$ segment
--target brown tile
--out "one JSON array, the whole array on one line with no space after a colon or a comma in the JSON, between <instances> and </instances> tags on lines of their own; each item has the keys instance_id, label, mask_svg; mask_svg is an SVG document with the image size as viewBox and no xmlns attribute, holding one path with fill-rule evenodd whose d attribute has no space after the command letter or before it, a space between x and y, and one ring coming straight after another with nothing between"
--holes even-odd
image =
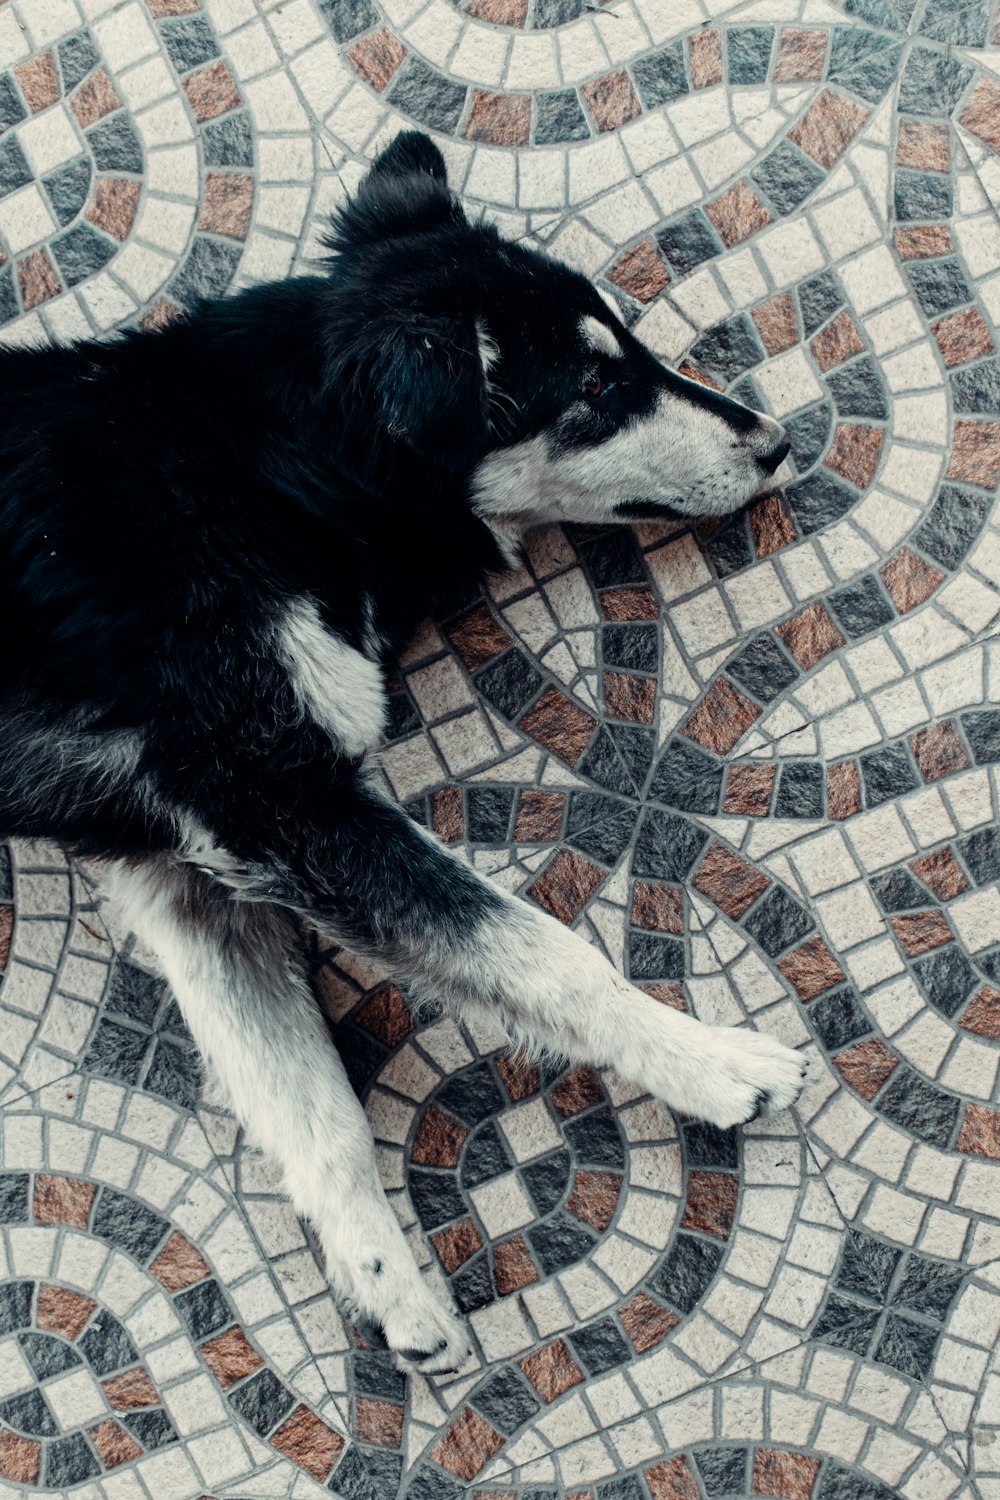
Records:
<instances>
[{"instance_id":1,"label":"brown tile","mask_svg":"<svg viewBox=\"0 0 1000 1500\"><path fill-rule=\"evenodd\" d=\"M692 34L689 40L690 58L690 74L692 86L697 89L720 83L723 77L722 62L721 33L717 28L706 27Z\"/></svg>"},{"instance_id":2,"label":"brown tile","mask_svg":"<svg viewBox=\"0 0 1000 1500\"><path fill-rule=\"evenodd\" d=\"M19 1435L5 1428L0 1428L0 1476L13 1482L35 1485L39 1479L41 1450L41 1443Z\"/></svg>"},{"instance_id":3,"label":"brown tile","mask_svg":"<svg viewBox=\"0 0 1000 1500\"><path fill-rule=\"evenodd\" d=\"M140 183L135 179L106 177L97 179L92 196L85 215L88 220L119 241L124 241L132 226L140 195Z\"/></svg>"},{"instance_id":4,"label":"brown tile","mask_svg":"<svg viewBox=\"0 0 1000 1500\"><path fill-rule=\"evenodd\" d=\"M143 1450L116 1420L108 1418L89 1430L89 1436L105 1469L112 1469L124 1463L130 1462L140 1456Z\"/></svg>"},{"instance_id":5,"label":"brown tile","mask_svg":"<svg viewBox=\"0 0 1000 1500\"><path fill-rule=\"evenodd\" d=\"M564 1118L574 1115L601 1101L603 1093L596 1074L591 1068L581 1065L567 1072L551 1089L550 1097L559 1114Z\"/></svg>"},{"instance_id":6,"label":"brown tile","mask_svg":"<svg viewBox=\"0 0 1000 1500\"><path fill-rule=\"evenodd\" d=\"M643 881L636 881L633 886L633 896L631 912L631 925L649 930L682 935L684 930L684 895L682 887Z\"/></svg>"},{"instance_id":7,"label":"brown tile","mask_svg":"<svg viewBox=\"0 0 1000 1500\"><path fill-rule=\"evenodd\" d=\"M950 900L968 888L968 883L949 846L911 860L908 868L942 900Z\"/></svg>"},{"instance_id":8,"label":"brown tile","mask_svg":"<svg viewBox=\"0 0 1000 1500\"><path fill-rule=\"evenodd\" d=\"M502 1296L509 1295L527 1285L538 1281L539 1274L531 1259L526 1243L522 1236L518 1236L498 1244L493 1249L494 1277L498 1293Z\"/></svg>"},{"instance_id":9,"label":"brown tile","mask_svg":"<svg viewBox=\"0 0 1000 1500\"><path fill-rule=\"evenodd\" d=\"M950 159L949 136L947 127L928 120L903 119L899 122L896 153L896 163L900 166L940 172L950 172Z\"/></svg>"},{"instance_id":10,"label":"brown tile","mask_svg":"<svg viewBox=\"0 0 1000 1500\"><path fill-rule=\"evenodd\" d=\"M200 8L200 0L145 0L149 12L156 19L192 13Z\"/></svg>"},{"instance_id":11,"label":"brown tile","mask_svg":"<svg viewBox=\"0 0 1000 1500\"><path fill-rule=\"evenodd\" d=\"M801 946L777 961L778 968L792 985L799 999L806 1002L846 980L845 974L822 939L815 936L806 940Z\"/></svg>"},{"instance_id":12,"label":"brown tile","mask_svg":"<svg viewBox=\"0 0 1000 1500\"><path fill-rule=\"evenodd\" d=\"M444 1229L436 1232L430 1236L446 1273L450 1275L482 1247L482 1239L474 1222L469 1216Z\"/></svg>"},{"instance_id":13,"label":"brown tile","mask_svg":"<svg viewBox=\"0 0 1000 1500\"><path fill-rule=\"evenodd\" d=\"M30 310L57 295L62 289L60 281L46 249L37 249L22 257L17 263L18 278L22 303L26 311Z\"/></svg>"},{"instance_id":14,"label":"brown tile","mask_svg":"<svg viewBox=\"0 0 1000 1500\"><path fill-rule=\"evenodd\" d=\"M811 1500L820 1464L819 1459L803 1454L773 1449L759 1448L755 1452L752 1479L752 1494L773 1497L777 1500Z\"/></svg>"},{"instance_id":15,"label":"brown tile","mask_svg":"<svg viewBox=\"0 0 1000 1500\"><path fill-rule=\"evenodd\" d=\"M901 226L896 228L893 233L894 244L897 252L902 260L937 257L951 252L952 246L951 233L946 225L935 225L931 226Z\"/></svg>"},{"instance_id":16,"label":"brown tile","mask_svg":"<svg viewBox=\"0 0 1000 1500\"><path fill-rule=\"evenodd\" d=\"M406 57L406 49L388 29L382 28L346 48L346 56L357 73L378 92L384 91Z\"/></svg>"},{"instance_id":17,"label":"brown tile","mask_svg":"<svg viewBox=\"0 0 1000 1500\"><path fill-rule=\"evenodd\" d=\"M728 1238L733 1224L738 1199L738 1181L736 1177L722 1172L690 1171L688 1181L688 1193L681 1227L699 1230L722 1239Z\"/></svg>"},{"instance_id":18,"label":"brown tile","mask_svg":"<svg viewBox=\"0 0 1000 1500\"><path fill-rule=\"evenodd\" d=\"M406 1408L381 1400L357 1396L355 1402L354 1432L357 1438L362 1441L385 1447L400 1448L402 1444Z\"/></svg>"},{"instance_id":19,"label":"brown tile","mask_svg":"<svg viewBox=\"0 0 1000 1500\"><path fill-rule=\"evenodd\" d=\"M991 490L995 489L1000 479L1000 423L959 420L954 423L951 456L947 475L951 477Z\"/></svg>"},{"instance_id":20,"label":"brown tile","mask_svg":"<svg viewBox=\"0 0 1000 1500\"><path fill-rule=\"evenodd\" d=\"M136 1366L102 1382L102 1388L109 1405L116 1411L131 1410L158 1405L160 1397L144 1366Z\"/></svg>"},{"instance_id":21,"label":"brown tile","mask_svg":"<svg viewBox=\"0 0 1000 1500\"><path fill-rule=\"evenodd\" d=\"M563 1340L557 1339L520 1361L520 1367L544 1402L550 1402L583 1379L582 1371L570 1354Z\"/></svg>"},{"instance_id":22,"label":"brown tile","mask_svg":"<svg viewBox=\"0 0 1000 1500\"><path fill-rule=\"evenodd\" d=\"M655 984L641 984L637 986L657 1001L679 1011L685 1011L689 1009L685 999L683 985L679 982L663 982Z\"/></svg>"},{"instance_id":23,"label":"brown tile","mask_svg":"<svg viewBox=\"0 0 1000 1500\"><path fill-rule=\"evenodd\" d=\"M577 852L563 847L528 890L528 895L566 925L570 925L603 881L607 872Z\"/></svg>"},{"instance_id":24,"label":"brown tile","mask_svg":"<svg viewBox=\"0 0 1000 1500\"><path fill-rule=\"evenodd\" d=\"M710 687L698 707L682 724L682 734L720 755L727 754L759 715L760 709L725 677L719 677Z\"/></svg>"},{"instance_id":25,"label":"brown tile","mask_svg":"<svg viewBox=\"0 0 1000 1500\"><path fill-rule=\"evenodd\" d=\"M241 1328L237 1326L200 1344L202 1355L223 1390L227 1390L238 1381L263 1365L263 1360L247 1339Z\"/></svg>"},{"instance_id":26,"label":"brown tile","mask_svg":"<svg viewBox=\"0 0 1000 1500\"><path fill-rule=\"evenodd\" d=\"M92 1204L96 1191L96 1184L72 1178L39 1174L35 1177L33 1207L35 1221L42 1224L64 1224L80 1229L87 1229Z\"/></svg>"},{"instance_id":27,"label":"brown tile","mask_svg":"<svg viewBox=\"0 0 1000 1500\"><path fill-rule=\"evenodd\" d=\"M748 181L739 180L718 198L706 204L704 211L717 230L725 246L731 247L745 240L771 220L771 216L761 202Z\"/></svg>"},{"instance_id":28,"label":"brown tile","mask_svg":"<svg viewBox=\"0 0 1000 1500\"><path fill-rule=\"evenodd\" d=\"M649 621L659 619L659 607L651 589L644 588L620 588L608 589L601 592L600 599L606 618L615 622L624 622L642 620Z\"/></svg>"},{"instance_id":29,"label":"brown tile","mask_svg":"<svg viewBox=\"0 0 1000 1500\"><path fill-rule=\"evenodd\" d=\"M472 1480L503 1445L505 1440L487 1421L470 1407L464 1407L428 1456L441 1467L468 1481Z\"/></svg>"},{"instance_id":30,"label":"brown tile","mask_svg":"<svg viewBox=\"0 0 1000 1500\"><path fill-rule=\"evenodd\" d=\"M60 1334L70 1341L74 1341L82 1331L95 1308L96 1303L91 1299L64 1288L43 1283L39 1288L35 1324L42 1331Z\"/></svg>"},{"instance_id":31,"label":"brown tile","mask_svg":"<svg viewBox=\"0 0 1000 1500\"><path fill-rule=\"evenodd\" d=\"M739 764L731 766L728 771L723 802L723 812L765 817L769 809L772 790L777 767L773 764Z\"/></svg>"},{"instance_id":32,"label":"brown tile","mask_svg":"<svg viewBox=\"0 0 1000 1500\"><path fill-rule=\"evenodd\" d=\"M869 485L877 467L883 442L883 432L881 428L861 424L841 423L835 429L834 438L824 462L827 467L836 472L860 489L864 489Z\"/></svg>"},{"instance_id":33,"label":"brown tile","mask_svg":"<svg viewBox=\"0 0 1000 1500\"><path fill-rule=\"evenodd\" d=\"M664 290L669 283L669 276L653 240L647 238L627 251L607 274L610 280L631 296L644 303L651 301Z\"/></svg>"},{"instance_id":34,"label":"brown tile","mask_svg":"<svg viewBox=\"0 0 1000 1500\"><path fill-rule=\"evenodd\" d=\"M388 1048L395 1048L413 1029L412 1015L399 989L389 984L370 998L353 1014L352 1020L368 1033L375 1036Z\"/></svg>"},{"instance_id":35,"label":"brown tile","mask_svg":"<svg viewBox=\"0 0 1000 1500\"><path fill-rule=\"evenodd\" d=\"M415 1164L454 1168L458 1163L461 1147L468 1134L468 1129L432 1103L424 1113L413 1142L411 1158Z\"/></svg>"},{"instance_id":36,"label":"brown tile","mask_svg":"<svg viewBox=\"0 0 1000 1500\"><path fill-rule=\"evenodd\" d=\"M796 533L791 519L780 495L773 493L759 499L750 507L749 516L752 537L756 555L762 557L769 555L796 540Z\"/></svg>"},{"instance_id":37,"label":"brown tile","mask_svg":"<svg viewBox=\"0 0 1000 1500\"><path fill-rule=\"evenodd\" d=\"M973 997L960 1019L960 1024L963 1029L992 1040L1000 1041L1000 990L984 984Z\"/></svg>"},{"instance_id":38,"label":"brown tile","mask_svg":"<svg viewBox=\"0 0 1000 1500\"><path fill-rule=\"evenodd\" d=\"M644 1292L640 1292L619 1309L619 1317L631 1342L638 1353L643 1353L656 1346L679 1321L677 1316Z\"/></svg>"},{"instance_id":39,"label":"brown tile","mask_svg":"<svg viewBox=\"0 0 1000 1500\"><path fill-rule=\"evenodd\" d=\"M321 1482L326 1478L346 1444L344 1439L304 1405L300 1403L269 1438L269 1444Z\"/></svg>"},{"instance_id":40,"label":"brown tile","mask_svg":"<svg viewBox=\"0 0 1000 1500\"><path fill-rule=\"evenodd\" d=\"M622 1177L606 1172L581 1170L576 1173L573 1190L567 1201L569 1211L599 1232L603 1232L609 1225L617 1206Z\"/></svg>"},{"instance_id":41,"label":"brown tile","mask_svg":"<svg viewBox=\"0 0 1000 1500\"><path fill-rule=\"evenodd\" d=\"M925 781L933 781L956 771L967 769L969 765L968 757L952 721L943 720L919 731L911 737L910 743L921 775Z\"/></svg>"},{"instance_id":42,"label":"brown tile","mask_svg":"<svg viewBox=\"0 0 1000 1500\"><path fill-rule=\"evenodd\" d=\"M925 601L944 580L944 573L922 560L905 545L880 568L880 574L899 612L906 613Z\"/></svg>"},{"instance_id":43,"label":"brown tile","mask_svg":"<svg viewBox=\"0 0 1000 1500\"><path fill-rule=\"evenodd\" d=\"M908 956L916 956L948 943L952 937L951 929L944 914L935 908L924 912L890 917L890 922L897 939Z\"/></svg>"},{"instance_id":44,"label":"brown tile","mask_svg":"<svg viewBox=\"0 0 1000 1500\"><path fill-rule=\"evenodd\" d=\"M524 788L520 793L515 820L514 839L523 842L553 842L561 836L566 795Z\"/></svg>"},{"instance_id":45,"label":"brown tile","mask_svg":"<svg viewBox=\"0 0 1000 1500\"><path fill-rule=\"evenodd\" d=\"M821 371L826 372L853 355L863 351L864 345L848 312L844 309L810 341L810 349Z\"/></svg>"},{"instance_id":46,"label":"brown tile","mask_svg":"<svg viewBox=\"0 0 1000 1500\"><path fill-rule=\"evenodd\" d=\"M1000 1160L1000 1110L972 1103L966 1105L965 1115L956 1148L961 1152Z\"/></svg>"},{"instance_id":47,"label":"brown tile","mask_svg":"<svg viewBox=\"0 0 1000 1500\"><path fill-rule=\"evenodd\" d=\"M225 63L220 60L211 63L182 79L182 84L196 118L200 122L215 118L240 106L242 102L238 89Z\"/></svg>"},{"instance_id":48,"label":"brown tile","mask_svg":"<svg viewBox=\"0 0 1000 1500\"><path fill-rule=\"evenodd\" d=\"M783 27L780 34L778 54L774 72L774 82L817 81L821 79L824 71L828 39L826 31L816 31L792 27Z\"/></svg>"},{"instance_id":49,"label":"brown tile","mask_svg":"<svg viewBox=\"0 0 1000 1500\"><path fill-rule=\"evenodd\" d=\"M581 91L586 107L599 132L603 133L615 130L636 117L642 112L627 71L619 70L582 84Z\"/></svg>"},{"instance_id":50,"label":"brown tile","mask_svg":"<svg viewBox=\"0 0 1000 1500\"><path fill-rule=\"evenodd\" d=\"M767 887L768 881L765 876L719 842L712 841L694 876L694 886L709 898L734 920L738 920Z\"/></svg>"},{"instance_id":51,"label":"brown tile","mask_svg":"<svg viewBox=\"0 0 1000 1500\"><path fill-rule=\"evenodd\" d=\"M870 112L853 101L825 90L805 114L788 133L788 137L822 167L828 170L834 165L867 117Z\"/></svg>"},{"instance_id":52,"label":"brown tile","mask_svg":"<svg viewBox=\"0 0 1000 1500\"><path fill-rule=\"evenodd\" d=\"M209 1266L191 1243L181 1234L175 1230L149 1269L167 1290L174 1292L184 1289L202 1280L210 1274Z\"/></svg>"},{"instance_id":53,"label":"brown tile","mask_svg":"<svg viewBox=\"0 0 1000 1500\"><path fill-rule=\"evenodd\" d=\"M529 144L531 116L531 100L529 95L495 94L478 90L474 92L465 135L468 140L504 146L520 146Z\"/></svg>"},{"instance_id":54,"label":"brown tile","mask_svg":"<svg viewBox=\"0 0 1000 1500\"><path fill-rule=\"evenodd\" d=\"M45 52L34 56L13 70L25 101L31 113L35 113L56 103L62 94L52 52Z\"/></svg>"},{"instance_id":55,"label":"brown tile","mask_svg":"<svg viewBox=\"0 0 1000 1500\"><path fill-rule=\"evenodd\" d=\"M13 908L5 905L0 905L0 971L5 968L9 959L13 925Z\"/></svg>"},{"instance_id":56,"label":"brown tile","mask_svg":"<svg viewBox=\"0 0 1000 1500\"><path fill-rule=\"evenodd\" d=\"M679 1456L653 1464L644 1471L645 1480L653 1500L700 1500L701 1490L685 1457Z\"/></svg>"},{"instance_id":57,"label":"brown tile","mask_svg":"<svg viewBox=\"0 0 1000 1500\"><path fill-rule=\"evenodd\" d=\"M994 152L1000 153L1000 85L983 74L978 82L960 119L962 125L987 143Z\"/></svg>"},{"instance_id":58,"label":"brown tile","mask_svg":"<svg viewBox=\"0 0 1000 1500\"><path fill-rule=\"evenodd\" d=\"M539 1091L541 1080L539 1070L536 1066L527 1062L518 1054L504 1053L495 1058L495 1066L509 1098L516 1103Z\"/></svg>"},{"instance_id":59,"label":"brown tile","mask_svg":"<svg viewBox=\"0 0 1000 1500\"><path fill-rule=\"evenodd\" d=\"M448 638L467 669L472 671L490 661L507 649L511 644L511 638L507 631L499 624L485 604L480 604L458 618L447 630Z\"/></svg>"},{"instance_id":60,"label":"brown tile","mask_svg":"<svg viewBox=\"0 0 1000 1500\"><path fill-rule=\"evenodd\" d=\"M799 340L799 336L794 305L791 295L787 292L776 296L754 308L751 315L767 354L773 356L794 346Z\"/></svg>"},{"instance_id":61,"label":"brown tile","mask_svg":"<svg viewBox=\"0 0 1000 1500\"><path fill-rule=\"evenodd\" d=\"M594 718L551 684L520 721L520 727L570 767L575 766L589 741L596 724Z\"/></svg>"},{"instance_id":62,"label":"brown tile","mask_svg":"<svg viewBox=\"0 0 1000 1500\"><path fill-rule=\"evenodd\" d=\"M844 761L828 766L826 775L827 807L829 819L842 820L852 816L860 811L860 788L858 768L854 761Z\"/></svg>"},{"instance_id":63,"label":"brown tile","mask_svg":"<svg viewBox=\"0 0 1000 1500\"><path fill-rule=\"evenodd\" d=\"M724 391L724 386L690 360L684 360L677 367L679 374L686 378L720 393Z\"/></svg>"},{"instance_id":64,"label":"brown tile","mask_svg":"<svg viewBox=\"0 0 1000 1500\"><path fill-rule=\"evenodd\" d=\"M450 786L435 792L431 800L431 824L433 832L446 844L462 838L464 834L463 792L461 786Z\"/></svg>"},{"instance_id":65,"label":"brown tile","mask_svg":"<svg viewBox=\"0 0 1000 1500\"><path fill-rule=\"evenodd\" d=\"M872 1037L839 1053L833 1060L846 1082L867 1100L872 1100L897 1065L898 1059L880 1039Z\"/></svg>"},{"instance_id":66,"label":"brown tile","mask_svg":"<svg viewBox=\"0 0 1000 1500\"><path fill-rule=\"evenodd\" d=\"M206 231L240 240L245 240L249 228L254 192L253 177L240 173L226 173L208 172L205 179L201 213L198 227Z\"/></svg>"},{"instance_id":67,"label":"brown tile","mask_svg":"<svg viewBox=\"0 0 1000 1500\"><path fill-rule=\"evenodd\" d=\"M604 698L606 712L611 719L648 724L653 722L656 685L654 679L609 671L604 673Z\"/></svg>"},{"instance_id":68,"label":"brown tile","mask_svg":"<svg viewBox=\"0 0 1000 1500\"><path fill-rule=\"evenodd\" d=\"M947 367L955 367L994 351L994 345L988 327L976 307L969 307L938 320L930 325Z\"/></svg>"},{"instance_id":69,"label":"brown tile","mask_svg":"<svg viewBox=\"0 0 1000 1500\"><path fill-rule=\"evenodd\" d=\"M139 320L139 326L146 331L157 331L176 320L181 315L182 309L165 296L160 296L148 307Z\"/></svg>"},{"instance_id":70,"label":"brown tile","mask_svg":"<svg viewBox=\"0 0 1000 1500\"><path fill-rule=\"evenodd\" d=\"M497 25L523 27L528 9L528 0L468 0L466 8L470 15Z\"/></svg>"},{"instance_id":71,"label":"brown tile","mask_svg":"<svg viewBox=\"0 0 1000 1500\"><path fill-rule=\"evenodd\" d=\"M776 628L776 632L803 670L809 670L827 655L844 644L844 639L822 604L814 603Z\"/></svg>"},{"instance_id":72,"label":"brown tile","mask_svg":"<svg viewBox=\"0 0 1000 1500\"><path fill-rule=\"evenodd\" d=\"M104 69L100 67L78 87L70 99L70 106L81 128L86 129L104 116L121 107L121 101L117 95Z\"/></svg>"}]
</instances>

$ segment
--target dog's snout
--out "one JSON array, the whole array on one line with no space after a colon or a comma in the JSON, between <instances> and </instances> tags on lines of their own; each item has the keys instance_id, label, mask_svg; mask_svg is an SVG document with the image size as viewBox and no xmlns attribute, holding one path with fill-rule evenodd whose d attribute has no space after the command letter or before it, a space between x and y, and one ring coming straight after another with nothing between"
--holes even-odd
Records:
<instances>
[{"instance_id":1,"label":"dog's snout","mask_svg":"<svg viewBox=\"0 0 1000 1500\"><path fill-rule=\"evenodd\" d=\"M761 466L767 474L774 474L788 455L791 448L791 442L787 436L783 436L776 445L758 459Z\"/></svg>"}]
</instances>

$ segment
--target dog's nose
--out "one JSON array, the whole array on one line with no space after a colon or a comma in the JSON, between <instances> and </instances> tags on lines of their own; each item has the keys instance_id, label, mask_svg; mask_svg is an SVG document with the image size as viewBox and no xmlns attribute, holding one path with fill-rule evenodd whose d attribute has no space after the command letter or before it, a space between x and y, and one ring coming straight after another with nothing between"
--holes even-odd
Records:
<instances>
[{"instance_id":1,"label":"dog's nose","mask_svg":"<svg viewBox=\"0 0 1000 1500\"><path fill-rule=\"evenodd\" d=\"M791 444L787 437L783 436L776 446L757 460L767 474L774 474L790 452Z\"/></svg>"}]
</instances>

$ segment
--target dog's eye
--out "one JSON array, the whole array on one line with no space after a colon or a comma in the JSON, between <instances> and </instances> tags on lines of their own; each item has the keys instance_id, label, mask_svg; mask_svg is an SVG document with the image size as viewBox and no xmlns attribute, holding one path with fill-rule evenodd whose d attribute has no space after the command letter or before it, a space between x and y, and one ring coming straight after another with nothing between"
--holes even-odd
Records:
<instances>
[{"instance_id":1,"label":"dog's eye","mask_svg":"<svg viewBox=\"0 0 1000 1500\"><path fill-rule=\"evenodd\" d=\"M585 382L583 388L583 394L589 398L597 398L604 392L605 386L600 376L596 374L589 377Z\"/></svg>"}]
</instances>

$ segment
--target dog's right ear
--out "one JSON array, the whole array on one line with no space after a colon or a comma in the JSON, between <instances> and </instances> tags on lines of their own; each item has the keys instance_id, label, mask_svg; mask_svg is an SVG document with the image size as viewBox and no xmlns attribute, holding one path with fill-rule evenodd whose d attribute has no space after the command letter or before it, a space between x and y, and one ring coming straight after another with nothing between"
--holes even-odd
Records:
<instances>
[{"instance_id":1,"label":"dog's right ear","mask_svg":"<svg viewBox=\"0 0 1000 1500\"><path fill-rule=\"evenodd\" d=\"M328 248L339 253L365 247L386 238L417 233L461 221L465 215L448 187L445 163L441 153L428 136L416 131L401 132L374 161L359 185L356 196L334 212L330 230L322 241Z\"/></svg>"}]
</instances>

